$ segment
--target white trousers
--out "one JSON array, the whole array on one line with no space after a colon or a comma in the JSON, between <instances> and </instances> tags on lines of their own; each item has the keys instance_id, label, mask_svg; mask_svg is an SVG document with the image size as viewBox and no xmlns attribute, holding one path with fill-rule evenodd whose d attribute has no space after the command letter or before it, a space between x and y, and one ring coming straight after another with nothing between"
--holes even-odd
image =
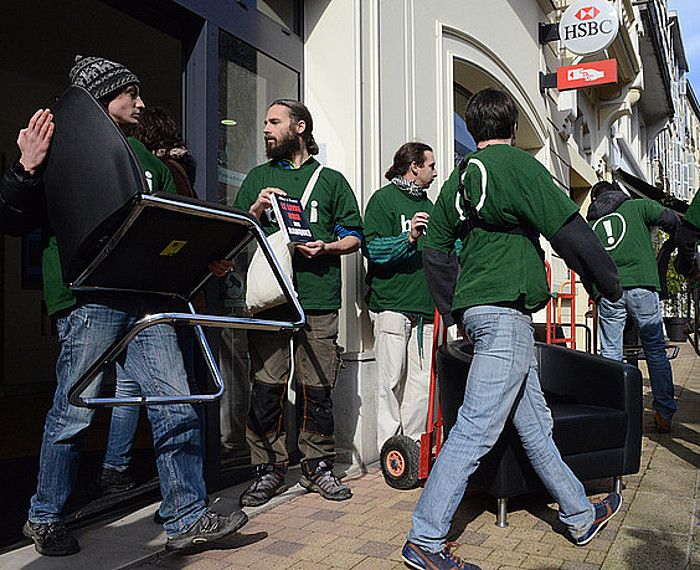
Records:
<instances>
[{"instance_id":1,"label":"white trousers","mask_svg":"<svg viewBox=\"0 0 700 570\"><path fill-rule=\"evenodd\" d=\"M419 351L419 321L417 317L409 318L399 312L383 311L378 313L371 312L370 316L374 325L375 343L375 353L378 373L376 406L377 418L377 441L379 450L391 436L402 434L417 441L425 430L428 408L433 322L429 319L423 319L422 334L422 351Z\"/></svg>"}]
</instances>

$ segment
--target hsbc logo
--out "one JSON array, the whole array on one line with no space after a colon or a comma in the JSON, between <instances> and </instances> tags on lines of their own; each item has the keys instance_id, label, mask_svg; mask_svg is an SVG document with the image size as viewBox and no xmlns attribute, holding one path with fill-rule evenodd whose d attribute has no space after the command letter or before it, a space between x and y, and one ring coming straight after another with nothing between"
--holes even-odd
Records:
<instances>
[{"instance_id":1,"label":"hsbc logo","mask_svg":"<svg viewBox=\"0 0 700 570\"><path fill-rule=\"evenodd\" d=\"M575 16L578 20L583 21L595 19L600 13L600 10L592 6L588 6L590 7L582 8L577 12L576 12Z\"/></svg>"},{"instance_id":2,"label":"hsbc logo","mask_svg":"<svg viewBox=\"0 0 700 570\"><path fill-rule=\"evenodd\" d=\"M612 34L614 28L612 19L601 20L603 21L590 20L576 24L569 25L564 28L564 32L563 40L567 42L567 40L599 35L608 36Z\"/></svg>"},{"instance_id":3,"label":"hsbc logo","mask_svg":"<svg viewBox=\"0 0 700 570\"><path fill-rule=\"evenodd\" d=\"M608 47L617 35L619 27L618 13L614 5L608 0L575 0L564 13L559 24L560 37L567 49L575 53L583 55L594 53Z\"/></svg>"}]
</instances>

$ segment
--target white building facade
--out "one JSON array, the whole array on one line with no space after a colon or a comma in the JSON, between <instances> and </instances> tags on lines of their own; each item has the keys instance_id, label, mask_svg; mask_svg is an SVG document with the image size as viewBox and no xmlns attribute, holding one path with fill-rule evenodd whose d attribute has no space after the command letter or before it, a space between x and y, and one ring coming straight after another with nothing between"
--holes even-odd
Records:
<instances>
[{"instance_id":1,"label":"white building facade","mask_svg":"<svg viewBox=\"0 0 700 570\"><path fill-rule=\"evenodd\" d=\"M608 49L582 57L566 51L561 41L540 44L539 25L558 22L569 2L546 0L447 0L434 3L426 0L306 1L304 99L314 114L315 128L326 164L345 173L357 195L361 210L382 181L396 149L406 141L419 140L435 148L439 175L429 194L434 200L457 160L472 144L461 119L469 96L488 85L506 90L515 98L521 114L516 145L530 152L550 170L561 189L582 207L585 215L590 187L599 180L611 178L619 167L644 180L649 158L649 133L656 128L639 107L644 85L640 34L644 28L639 8L629 0L613 2L621 23L617 37ZM365 263L359 255L345 258L341 343L345 348L345 367L336 394L339 445L365 464L378 458L374 434L374 392L376 369L373 357L373 340L364 300ZM611 86L558 93L556 89L540 90L540 74L554 72L557 67L608 58L617 58L619 82ZM543 244L553 270L552 289L566 291L569 272L547 245ZM588 297L579 286L577 321L584 323ZM568 303L563 303L561 321L571 321ZM581 349L586 336L581 332L578 337ZM535 316L535 321L544 322L544 312Z\"/></svg>"}]
</instances>

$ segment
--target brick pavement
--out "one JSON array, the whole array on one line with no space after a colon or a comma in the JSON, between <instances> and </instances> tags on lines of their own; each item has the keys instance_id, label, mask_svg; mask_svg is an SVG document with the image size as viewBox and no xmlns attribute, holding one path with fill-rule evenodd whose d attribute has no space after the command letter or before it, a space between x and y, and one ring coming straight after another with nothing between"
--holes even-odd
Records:
<instances>
[{"instance_id":1,"label":"brick pavement","mask_svg":"<svg viewBox=\"0 0 700 570\"><path fill-rule=\"evenodd\" d=\"M502 529L495 526L495 500L482 495L470 495L462 504L454 520L450 539L458 542L456 553L486 570L541 569L579 570L590 569L700 569L698 488L700 481L700 361L687 344L673 364L679 409L671 435L659 435L653 432L648 384L645 380L645 430L640 474L624 478L623 511L586 547L574 547L562 534L556 515L556 505L546 503L542 497L530 496L509 501L509 527ZM209 546L207 550L185 556L162 551L164 537L160 528L151 521L157 503L116 521L99 524L78 533L84 550L73 558L53 559L38 556L30 546L0 556L0 568L67 569L119 568L126 569L219 569L272 568L276 570L356 569L377 570L404 568L399 555L420 490L398 491L387 487L377 467L348 479L355 497L340 503L325 501L315 494L304 494L298 484L267 506L252 510L250 523L240 533ZM233 508L244 485L221 491L217 507L224 512ZM610 491L610 479L586 484L590 497L600 496Z\"/></svg>"},{"instance_id":2,"label":"brick pavement","mask_svg":"<svg viewBox=\"0 0 700 570\"><path fill-rule=\"evenodd\" d=\"M511 501L507 528L495 527L495 501L483 495L470 495L462 504L455 518L450 538L458 543L455 553L487 570L539 569L582 570L592 569L700 568L700 552L698 548L698 493L700 453L700 361L686 345L673 364L679 409L672 434L661 436L653 432L649 400L649 386L645 380L645 430L640 474L624 478L623 511L587 547L576 547L563 536L556 515L556 504L544 504L541 497L525 497ZM305 570L337 569L395 570L406 567L400 562L400 552L420 490L397 491L385 485L379 469L375 467L348 480L354 494L353 500L337 503L325 501L315 494L301 495L253 517L242 533L210 550L187 556L163 555L151 558L131 567L147 568L227 569L262 568ZM593 498L609 492L611 480L589 482L586 487Z\"/></svg>"}]
</instances>

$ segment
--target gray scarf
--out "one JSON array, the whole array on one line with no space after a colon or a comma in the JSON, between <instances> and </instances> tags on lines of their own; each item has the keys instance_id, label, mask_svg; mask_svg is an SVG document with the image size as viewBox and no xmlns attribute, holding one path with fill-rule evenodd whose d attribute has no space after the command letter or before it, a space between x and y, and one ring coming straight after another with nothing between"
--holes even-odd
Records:
<instances>
[{"instance_id":1,"label":"gray scarf","mask_svg":"<svg viewBox=\"0 0 700 570\"><path fill-rule=\"evenodd\" d=\"M410 181L400 176L396 176L390 181L400 189L405 192L414 197L421 198L425 196L425 190L422 188L416 185L414 181Z\"/></svg>"}]
</instances>

